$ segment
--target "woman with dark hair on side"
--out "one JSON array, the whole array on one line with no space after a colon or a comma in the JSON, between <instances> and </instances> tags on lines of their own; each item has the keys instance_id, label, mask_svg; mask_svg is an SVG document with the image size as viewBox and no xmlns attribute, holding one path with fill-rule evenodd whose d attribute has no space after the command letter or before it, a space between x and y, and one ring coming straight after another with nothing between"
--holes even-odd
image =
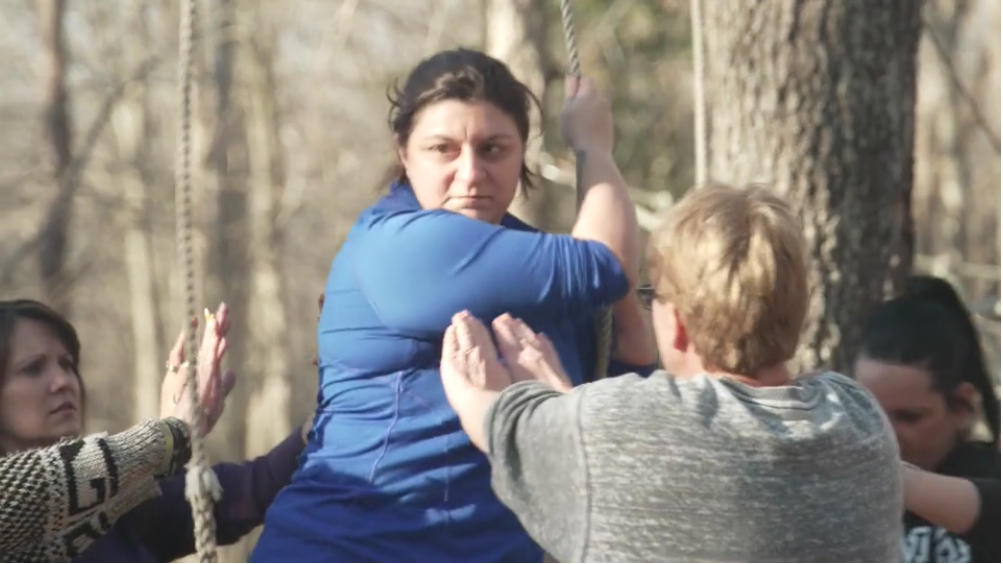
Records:
<instances>
[{"instance_id":1,"label":"woman with dark hair on side","mask_svg":"<svg viewBox=\"0 0 1003 564\"><path fill-rule=\"evenodd\" d=\"M972 478L954 477L932 473L908 464L903 464L904 503L909 511L933 524L959 536L971 545L986 547L986 551L981 553L980 562L999 562L1000 550L1000 504L1001 498L1000 477ZM995 553L990 551L995 546Z\"/></svg>"},{"instance_id":2,"label":"woman with dark hair on side","mask_svg":"<svg viewBox=\"0 0 1003 564\"><path fill-rule=\"evenodd\" d=\"M642 306L630 291L640 273L639 226L614 158L611 109L589 79L567 78L562 130L565 140L581 157L580 181L587 191L571 235L541 234L506 212L519 191L530 187L532 178L524 160L534 98L502 62L474 50L454 49L421 60L392 98L389 122L401 170L386 196L361 214L331 266L318 332L319 410L301 466L270 509L251 562L541 562L545 555L491 489L489 461L470 441L445 396L439 371L443 335L454 314L465 309L487 320L509 311L550 336L574 384L582 383L594 374L598 352L593 324L601 308L612 305L615 324L610 375L652 371L656 354Z\"/></svg>"},{"instance_id":3,"label":"woman with dark hair on side","mask_svg":"<svg viewBox=\"0 0 1003 564\"><path fill-rule=\"evenodd\" d=\"M860 351L854 370L856 379L871 391L881 404L896 432L903 460L925 470L949 476L999 479L1001 467L999 449L1000 421L995 393L970 314L949 283L930 277L915 277L910 280L904 295L880 305L867 321ZM989 543L963 538L908 511L905 517L904 557L906 562L990 562L999 552L998 538ZM970 435L977 418L979 403L983 406L992 436L992 443L973 441Z\"/></svg>"},{"instance_id":4,"label":"woman with dark hair on side","mask_svg":"<svg viewBox=\"0 0 1003 564\"><path fill-rule=\"evenodd\" d=\"M33 300L0 301L0 452L8 455L54 446L67 437L79 437L82 433L86 399L80 367L81 344L74 326L51 308ZM193 524L190 507L184 496L185 477L178 462L154 474L165 476L153 486L160 494L125 512L122 518L89 535L90 547L70 546L73 562L170 562L194 552ZM221 545L234 543L261 523L266 508L279 490L288 483L304 444L305 429L297 431L266 455L243 464L218 464L212 467L224 492L215 509L218 541ZM208 320L197 361L200 392L204 409L201 424L208 433L223 411L225 398L236 382L233 373L220 374L220 362L228 346L225 337L229 324L228 311L224 305ZM184 413L185 385L183 334L168 357L168 366L161 392L161 414ZM98 490L91 484L78 503L93 503ZM159 436L147 430L145 440L164 440L163 430ZM184 442L183 435L171 439ZM77 504L71 495L68 503ZM105 491L115 489L110 483ZM178 453L185 458L183 447Z\"/></svg>"}]
</instances>

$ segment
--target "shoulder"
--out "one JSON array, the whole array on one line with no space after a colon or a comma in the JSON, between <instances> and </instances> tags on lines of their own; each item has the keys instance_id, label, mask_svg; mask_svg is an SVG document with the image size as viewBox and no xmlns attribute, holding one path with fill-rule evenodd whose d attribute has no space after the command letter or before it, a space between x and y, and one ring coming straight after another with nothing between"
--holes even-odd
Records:
<instances>
[{"instance_id":1,"label":"shoulder","mask_svg":"<svg viewBox=\"0 0 1003 564\"><path fill-rule=\"evenodd\" d=\"M822 400L829 400L848 409L875 414L876 415L883 414L882 409L873 395L857 382L848 376L832 371L821 371L800 376L795 380L799 385L818 389L824 395Z\"/></svg>"},{"instance_id":2,"label":"shoulder","mask_svg":"<svg viewBox=\"0 0 1003 564\"><path fill-rule=\"evenodd\" d=\"M606 378L578 386L573 393L582 395L583 424L589 426L627 421L635 422L641 419L652 419L656 413L665 413L680 395L679 384L674 377L662 370L656 370L647 377L634 373L630 373Z\"/></svg>"},{"instance_id":3,"label":"shoulder","mask_svg":"<svg viewBox=\"0 0 1003 564\"><path fill-rule=\"evenodd\" d=\"M865 391L856 381L847 376L837 372L825 370L821 370L800 375L796 379L797 383L821 386L832 387L850 391Z\"/></svg>"},{"instance_id":4,"label":"shoulder","mask_svg":"<svg viewBox=\"0 0 1003 564\"><path fill-rule=\"evenodd\" d=\"M801 386L816 390L819 396L819 401L831 409L835 409L882 420L883 424L888 422L880 405L875 398L867 389L851 378L843 374L831 371L819 371L799 376L795 381Z\"/></svg>"},{"instance_id":5,"label":"shoulder","mask_svg":"<svg viewBox=\"0 0 1003 564\"><path fill-rule=\"evenodd\" d=\"M945 474L968 477L986 477L999 476L1001 467L1001 459L998 451L989 443L974 441L967 441L958 445L948 456L937 471Z\"/></svg>"}]
</instances>

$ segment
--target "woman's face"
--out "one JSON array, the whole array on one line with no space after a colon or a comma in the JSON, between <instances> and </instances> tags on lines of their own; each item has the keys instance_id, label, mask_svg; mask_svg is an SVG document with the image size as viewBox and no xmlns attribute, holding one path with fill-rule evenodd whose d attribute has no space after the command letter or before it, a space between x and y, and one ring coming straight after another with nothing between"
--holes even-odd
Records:
<instances>
[{"instance_id":1,"label":"woman's face","mask_svg":"<svg viewBox=\"0 0 1003 564\"><path fill-rule=\"evenodd\" d=\"M903 460L928 470L934 470L956 444L971 420L971 414L963 409L950 409L945 396L933 386L932 375L924 369L908 366L888 364L862 356L857 359L854 370L855 379L873 394L885 412L895 430Z\"/></svg>"},{"instance_id":2,"label":"woman's face","mask_svg":"<svg viewBox=\"0 0 1003 564\"><path fill-rule=\"evenodd\" d=\"M496 224L500 223L517 193L525 148L514 120L491 103L445 100L428 106L418 112L412 131L405 147L398 147L398 153L419 202L424 209L446 209L474 219Z\"/></svg>"},{"instance_id":3,"label":"woman's face","mask_svg":"<svg viewBox=\"0 0 1003 564\"><path fill-rule=\"evenodd\" d=\"M64 344L49 326L36 320L20 318L16 322L10 344L9 360L0 380L0 452L15 452L28 448L50 446L62 438L79 436L82 429L81 389L71 356Z\"/></svg>"}]
</instances>

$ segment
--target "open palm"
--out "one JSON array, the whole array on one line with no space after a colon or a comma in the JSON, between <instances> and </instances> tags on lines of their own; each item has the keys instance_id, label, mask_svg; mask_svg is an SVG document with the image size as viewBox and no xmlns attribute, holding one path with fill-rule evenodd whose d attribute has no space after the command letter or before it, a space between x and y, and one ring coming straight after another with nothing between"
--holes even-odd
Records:
<instances>
[{"instance_id":1,"label":"open palm","mask_svg":"<svg viewBox=\"0 0 1003 564\"><path fill-rule=\"evenodd\" d=\"M513 382L508 370L499 362L499 356L487 328L475 317L467 312L461 312L453 317L452 323L445 333L440 369L445 390L450 402L462 401L462 396L472 390L501 391Z\"/></svg>"},{"instance_id":2,"label":"open palm","mask_svg":"<svg viewBox=\"0 0 1003 564\"><path fill-rule=\"evenodd\" d=\"M186 387L187 373L185 361L185 331L181 332L168 357L168 370L163 380L161 394L161 417L172 416L183 419L193 426L198 425L204 435L212 430L225 408L225 400L236 384L236 374L230 370L221 374L221 362L228 348L226 336L230 325L227 306L222 303L215 314L208 316L197 360L196 371L199 405L197 410L192 410L188 391ZM191 331L197 330L198 319L192 321Z\"/></svg>"}]
</instances>

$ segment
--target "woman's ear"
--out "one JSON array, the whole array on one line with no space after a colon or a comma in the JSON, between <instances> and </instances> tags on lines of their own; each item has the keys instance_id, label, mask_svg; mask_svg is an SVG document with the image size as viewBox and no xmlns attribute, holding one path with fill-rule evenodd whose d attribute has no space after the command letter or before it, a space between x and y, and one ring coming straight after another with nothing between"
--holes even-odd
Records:
<instances>
[{"instance_id":1,"label":"woman's ear","mask_svg":"<svg viewBox=\"0 0 1003 564\"><path fill-rule=\"evenodd\" d=\"M395 133L393 136L393 141L394 149L398 157L399 163L403 166L405 166L406 160L406 144L402 142L401 138L399 134Z\"/></svg>"},{"instance_id":2,"label":"woman's ear","mask_svg":"<svg viewBox=\"0 0 1003 564\"><path fill-rule=\"evenodd\" d=\"M951 396L952 417L956 419L956 423L959 428L970 428L976 424L977 416L980 413L979 404L980 399L978 391L975 386L968 382L963 382L956 387Z\"/></svg>"}]
</instances>

